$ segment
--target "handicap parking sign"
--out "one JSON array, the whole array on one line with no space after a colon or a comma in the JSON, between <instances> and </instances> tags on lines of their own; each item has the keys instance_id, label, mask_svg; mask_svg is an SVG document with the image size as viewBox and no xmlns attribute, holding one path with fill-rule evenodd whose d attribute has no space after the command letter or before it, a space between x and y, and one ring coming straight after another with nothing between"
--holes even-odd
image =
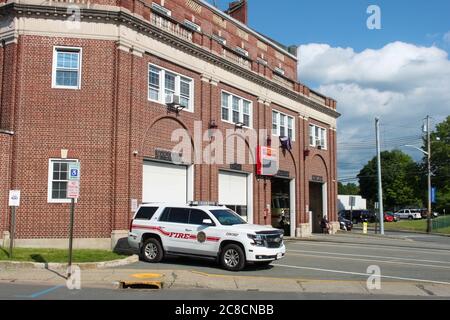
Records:
<instances>
[{"instance_id":1,"label":"handicap parking sign","mask_svg":"<svg viewBox=\"0 0 450 320\"><path fill-rule=\"evenodd\" d=\"M80 180L80 167L79 163L71 163L69 166L69 180Z\"/></svg>"}]
</instances>

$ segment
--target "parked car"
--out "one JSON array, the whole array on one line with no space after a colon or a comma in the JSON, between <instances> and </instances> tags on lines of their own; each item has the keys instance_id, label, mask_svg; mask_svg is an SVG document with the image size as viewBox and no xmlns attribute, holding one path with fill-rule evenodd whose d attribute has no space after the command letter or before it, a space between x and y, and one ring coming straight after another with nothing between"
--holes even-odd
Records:
<instances>
[{"instance_id":1,"label":"parked car","mask_svg":"<svg viewBox=\"0 0 450 320\"><path fill-rule=\"evenodd\" d=\"M339 215L338 220L340 224L340 228L341 230L350 231L353 229L353 222Z\"/></svg>"},{"instance_id":2,"label":"parked car","mask_svg":"<svg viewBox=\"0 0 450 320\"><path fill-rule=\"evenodd\" d=\"M384 215L384 221L387 222L396 222L400 219L392 212L385 212Z\"/></svg>"},{"instance_id":3,"label":"parked car","mask_svg":"<svg viewBox=\"0 0 450 320\"><path fill-rule=\"evenodd\" d=\"M283 239L283 231L271 227L249 224L236 213L228 208L214 204L200 204L194 202L188 205L166 204L142 204L136 212L130 224L130 230L128 236L128 242L132 248L139 252L142 259L150 263L158 263L168 255L210 258L220 262L224 269L231 271L240 271L249 263L263 265L267 265L276 260L280 260L285 256L286 250Z\"/></svg>"},{"instance_id":4,"label":"parked car","mask_svg":"<svg viewBox=\"0 0 450 320\"><path fill-rule=\"evenodd\" d=\"M341 216L348 220L350 220L354 223L360 223L364 221L366 221L372 223L376 221L376 216L374 212L367 210L352 210L354 211L348 210L342 210L339 212L339 216Z\"/></svg>"},{"instance_id":5,"label":"parked car","mask_svg":"<svg viewBox=\"0 0 450 320\"><path fill-rule=\"evenodd\" d=\"M403 209L396 212L396 213L400 219L404 219L415 220L422 219L421 210L419 209Z\"/></svg>"},{"instance_id":6,"label":"parked car","mask_svg":"<svg viewBox=\"0 0 450 320\"><path fill-rule=\"evenodd\" d=\"M428 217L427 212L428 214L428 210L426 209L420 209L422 218L425 219L429 218ZM435 218L439 216L440 215L436 212L432 212L431 217L431 218Z\"/></svg>"}]
</instances>

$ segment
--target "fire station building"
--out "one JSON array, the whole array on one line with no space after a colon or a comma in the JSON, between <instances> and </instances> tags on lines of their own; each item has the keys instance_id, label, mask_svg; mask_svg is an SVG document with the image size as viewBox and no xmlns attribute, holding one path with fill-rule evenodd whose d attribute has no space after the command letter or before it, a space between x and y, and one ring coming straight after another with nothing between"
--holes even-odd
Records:
<instances>
[{"instance_id":1,"label":"fire station building","mask_svg":"<svg viewBox=\"0 0 450 320\"><path fill-rule=\"evenodd\" d=\"M233 209L249 222L283 228L287 236L304 237L320 231L319 222L324 215L337 227L336 121L339 116L335 101L298 82L296 48L284 46L247 27L247 1L234 1L225 12L201 0L0 0L0 244L9 241L11 225L8 190L21 190L20 206L16 210L16 245L32 247L67 247L70 201L67 197L70 163L79 162L81 170L80 192L75 211L75 248L110 248L126 236L133 211L141 202L165 202L214 201ZM232 132L237 143L223 145L224 153L233 152L241 142L244 146L246 157L255 161L241 161L242 155L232 162L198 163L193 158L179 162L180 152L173 152L179 141L173 138L178 129L184 130L192 140L192 150L183 150L185 154L202 154L198 143L197 131L204 148L213 132ZM278 170L267 176L259 170L261 146L278 153ZM258 132L256 146L251 143L247 133L251 130Z\"/></svg>"}]
</instances>

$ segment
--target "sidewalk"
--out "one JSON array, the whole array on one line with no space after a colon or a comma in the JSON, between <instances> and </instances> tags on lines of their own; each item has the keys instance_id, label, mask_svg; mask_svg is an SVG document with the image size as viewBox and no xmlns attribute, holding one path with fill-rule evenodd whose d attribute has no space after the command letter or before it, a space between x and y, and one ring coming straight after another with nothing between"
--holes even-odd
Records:
<instances>
[{"instance_id":1,"label":"sidewalk","mask_svg":"<svg viewBox=\"0 0 450 320\"><path fill-rule=\"evenodd\" d=\"M304 279L260 277L256 276L228 275L214 275L194 271L180 270L168 270L146 271L131 269L113 269L83 270L81 274L81 287L104 288L115 290L124 290L119 288L122 281L144 282L158 280L162 281L164 290L184 289L188 288L222 290L254 291L267 292L292 292L315 293L341 293L365 295L382 295L424 297L428 296L441 297L450 297L450 286L443 284L382 281L381 290L368 290L365 281L332 281ZM66 285L65 270L30 269L12 270L2 269L0 273L0 283L44 284L49 286Z\"/></svg>"}]
</instances>

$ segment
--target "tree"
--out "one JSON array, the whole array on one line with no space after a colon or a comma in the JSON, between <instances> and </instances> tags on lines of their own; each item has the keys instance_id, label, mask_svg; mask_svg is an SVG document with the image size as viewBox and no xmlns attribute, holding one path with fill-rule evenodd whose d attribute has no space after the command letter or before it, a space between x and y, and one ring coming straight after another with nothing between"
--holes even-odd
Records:
<instances>
[{"instance_id":1,"label":"tree","mask_svg":"<svg viewBox=\"0 0 450 320\"><path fill-rule=\"evenodd\" d=\"M385 209L396 209L400 207L411 206L422 206L421 198L417 194L417 187L419 183L421 172L420 166L414 162L412 158L399 150L385 151L381 153L381 163L383 194L383 200ZM375 157L367 163L358 175L359 183L362 197L368 199L369 205L378 201L377 164L377 159Z\"/></svg>"},{"instance_id":2,"label":"tree","mask_svg":"<svg viewBox=\"0 0 450 320\"><path fill-rule=\"evenodd\" d=\"M338 184L338 194L341 195L359 195L360 193L359 187L356 184L352 183L344 184L340 182Z\"/></svg>"},{"instance_id":3,"label":"tree","mask_svg":"<svg viewBox=\"0 0 450 320\"><path fill-rule=\"evenodd\" d=\"M432 185L437 188L437 201L436 208L440 211L446 209L447 214L450 210L450 115L443 122L437 125L435 131L431 133L431 158L432 180ZM426 166L426 159L423 160ZM426 142L424 147L426 148Z\"/></svg>"}]
</instances>

